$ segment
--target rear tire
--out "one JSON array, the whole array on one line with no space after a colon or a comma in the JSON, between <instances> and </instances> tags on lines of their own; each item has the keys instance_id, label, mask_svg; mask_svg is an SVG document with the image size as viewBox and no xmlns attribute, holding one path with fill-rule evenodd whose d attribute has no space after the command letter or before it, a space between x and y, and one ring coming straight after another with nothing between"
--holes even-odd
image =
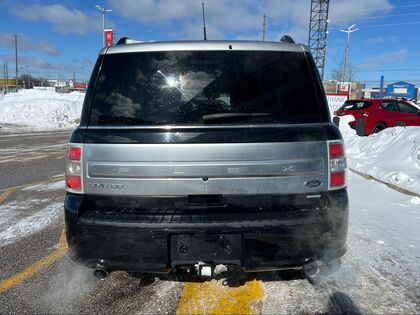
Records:
<instances>
[{"instance_id":1,"label":"rear tire","mask_svg":"<svg viewBox=\"0 0 420 315\"><path fill-rule=\"evenodd\" d=\"M373 133L378 133L386 128L386 125L384 123L378 122L375 126L373 130Z\"/></svg>"}]
</instances>

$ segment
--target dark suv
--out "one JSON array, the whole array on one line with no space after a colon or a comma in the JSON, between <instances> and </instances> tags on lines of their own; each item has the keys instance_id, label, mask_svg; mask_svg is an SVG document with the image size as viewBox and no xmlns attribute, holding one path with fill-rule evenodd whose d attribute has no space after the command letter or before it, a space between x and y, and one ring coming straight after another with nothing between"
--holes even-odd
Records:
<instances>
[{"instance_id":1,"label":"dark suv","mask_svg":"<svg viewBox=\"0 0 420 315\"><path fill-rule=\"evenodd\" d=\"M335 267L345 252L348 221L348 200L346 188L346 163L342 138L338 129L331 123L328 108L317 69L308 48L303 45L285 42L205 41L130 43L122 41L118 45L101 50L91 77L85 99L80 123L69 140L66 175L65 224L71 257L95 269L95 275L102 279L112 270L123 270L133 274L153 274L183 271L211 277L230 270L261 271L294 268L303 268L308 276L315 276L320 270L319 266Z\"/></svg>"}]
</instances>

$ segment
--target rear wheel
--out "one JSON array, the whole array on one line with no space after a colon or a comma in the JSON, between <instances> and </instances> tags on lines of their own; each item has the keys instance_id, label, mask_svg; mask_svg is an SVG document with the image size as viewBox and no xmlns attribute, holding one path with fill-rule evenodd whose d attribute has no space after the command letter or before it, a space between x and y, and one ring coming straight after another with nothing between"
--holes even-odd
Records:
<instances>
[{"instance_id":1,"label":"rear wheel","mask_svg":"<svg viewBox=\"0 0 420 315\"><path fill-rule=\"evenodd\" d=\"M373 133L377 133L385 129L386 127L386 125L380 122L378 122L375 126L373 130Z\"/></svg>"}]
</instances>

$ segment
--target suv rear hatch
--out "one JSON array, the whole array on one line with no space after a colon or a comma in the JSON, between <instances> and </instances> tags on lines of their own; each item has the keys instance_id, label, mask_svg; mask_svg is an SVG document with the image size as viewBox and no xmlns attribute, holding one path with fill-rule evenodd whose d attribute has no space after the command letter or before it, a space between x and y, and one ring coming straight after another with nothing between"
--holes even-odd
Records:
<instances>
[{"instance_id":1,"label":"suv rear hatch","mask_svg":"<svg viewBox=\"0 0 420 315\"><path fill-rule=\"evenodd\" d=\"M340 139L338 131L330 124L324 98L312 59L305 52L275 51L236 51L227 49L223 51L151 51L105 54L99 61L95 92L87 100L91 102L83 143L83 192L88 195L169 197L203 195L261 195L310 193L329 190L329 176L328 141Z\"/></svg>"}]
</instances>

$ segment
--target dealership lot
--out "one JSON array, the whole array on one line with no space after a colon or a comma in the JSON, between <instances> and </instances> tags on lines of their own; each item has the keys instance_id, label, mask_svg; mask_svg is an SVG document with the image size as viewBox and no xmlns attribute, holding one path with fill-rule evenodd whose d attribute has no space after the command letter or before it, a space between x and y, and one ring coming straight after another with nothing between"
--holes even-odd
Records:
<instances>
[{"instance_id":1,"label":"dealership lot","mask_svg":"<svg viewBox=\"0 0 420 315\"><path fill-rule=\"evenodd\" d=\"M312 285L298 272L282 272L263 274L251 274L244 277L206 281L200 281L169 276L162 279L135 279L122 272L115 272L103 281L96 280L90 270L71 261L66 254L67 247L63 235L62 203L64 196L63 181L61 169L64 165L64 145L69 133L63 132L59 135L55 133L33 134L0 134L0 140L6 149L0 158L2 185L0 195L0 269L0 303L3 313L16 313L122 313L263 313L322 312L384 313L416 313L420 312L419 271L419 236L416 232L419 222L417 197L401 194L379 183L367 180L353 173L349 173L349 189L351 214L347 253L344 257L342 269L319 285ZM33 159L11 159L8 154L24 156L26 151ZM17 175L12 183L11 170ZM51 173L44 174L44 169L51 169Z\"/></svg>"}]
</instances>

